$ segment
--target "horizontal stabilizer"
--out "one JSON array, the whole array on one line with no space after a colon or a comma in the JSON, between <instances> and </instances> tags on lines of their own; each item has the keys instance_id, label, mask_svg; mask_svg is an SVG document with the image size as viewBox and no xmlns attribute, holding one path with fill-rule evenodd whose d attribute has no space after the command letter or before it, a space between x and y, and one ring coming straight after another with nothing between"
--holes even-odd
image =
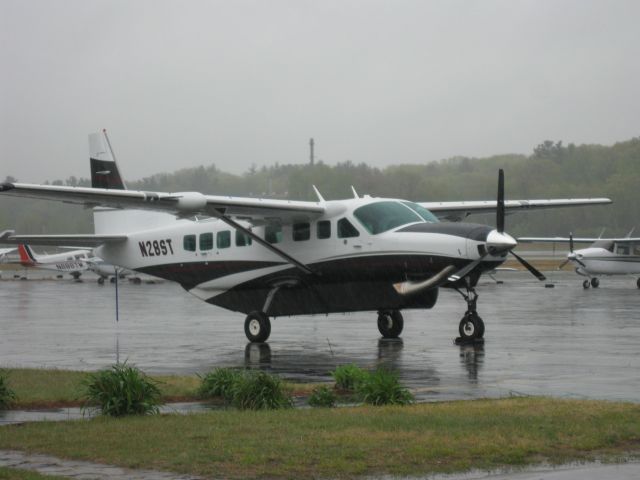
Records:
<instances>
[{"instance_id":1,"label":"horizontal stabilizer","mask_svg":"<svg viewBox=\"0 0 640 480\"><path fill-rule=\"evenodd\" d=\"M15 235L15 231L8 230L0 233L0 244L29 244L45 246L60 246L81 247L94 248L103 244L125 242L129 236L125 235L102 235L86 234L64 235Z\"/></svg>"}]
</instances>

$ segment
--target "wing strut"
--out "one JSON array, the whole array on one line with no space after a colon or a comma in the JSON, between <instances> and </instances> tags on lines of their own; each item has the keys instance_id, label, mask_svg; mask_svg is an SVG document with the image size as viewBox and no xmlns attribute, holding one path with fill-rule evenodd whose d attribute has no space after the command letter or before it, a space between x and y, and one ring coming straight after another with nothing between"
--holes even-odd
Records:
<instances>
[{"instance_id":1,"label":"wing strut","mask_svg":"<svg viewBox=\"0 0 640 480\"><path fill-rule=\"evenodd\" d=\"M282 258L286 261L307 274L318 274L312 270L312 269L271 244L250 230L225 215L219 215L219 219L233 228L242 232L249 236L258 243Z\"/></svg>"}]
</instances>

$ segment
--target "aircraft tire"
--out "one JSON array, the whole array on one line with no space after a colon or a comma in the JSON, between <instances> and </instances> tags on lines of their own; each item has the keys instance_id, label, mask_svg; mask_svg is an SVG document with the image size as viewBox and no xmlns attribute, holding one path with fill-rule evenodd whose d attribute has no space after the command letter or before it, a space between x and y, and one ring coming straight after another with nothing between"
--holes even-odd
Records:
<instances>
[{"instance_id":1,"label":"aircraft tire","mask_svg":"<svg viewBox=\"0 0 640 480\"><path fill-rule=\"evenodd\" d=\"M474 312L472 313L466 313L461 320L459 326L459 333L462 341L471 341L481 337L484 333L484 321Z\"/></svg>"},{"instance_id":2,"label":"aircraft tire","mask_svg":"<svg viewBox=\"0 0 640 480\"><path fill-rule=\"evenodd\" d=\"M379 330L384 338L398 338L403 329L404 322L403 321L403 316L399 310L394 310L390 311L383 311L379 312L377 321Z\"/></svg>"},{"instance_id":3,"label":"aircraft tire","mask_svg":"<svg viewBox=\"0 0 640 480\"><path fill-rule=\"evenodd\" d=\"M640 277L637 281L637 288L639 288L640 290Z\"/></svg>"},{"instance_id":4,"label":"aircraft tire","mask_svg":"<svg viewBox=\"0 0 640 480\"><path fill-rule=\"evenodd\" d=\"M590 288L590 281L587 279L583 281L583 288L586 289Z\"/></svg>"},{"instance_id":5,"label":"aircraft tire","mask_svg":"<svg viewBox=\"0 0 640 480\"><path fill-rule=\"evenodd\" d=\"M99 277L97 281L98 284L100 285L104 285L105 281L105 278L103 277Z\"/></svg>"},{"instance_id":6,"label":"aircraft tire","mask_svg":"<svg viewBox=\"0 0 640 480\"><path fill-rule=\"evenodd\" d=\"M269 338L271 329L271 324L267 315L262 312L255 311L248 314L245 320L244 330L249 341L253 343L263 343Z\"/></svg>"},{"instance_id":7,"label":"aircraft tire","mask_svg":"<svg viewBox=\"0 0 640 480\"><path fill-rule=\"evenodd\" d=\"M594 288L598 288L600 283L598 278L595 277L591 279L591 286Z\"/></svg>"}]
</instances>

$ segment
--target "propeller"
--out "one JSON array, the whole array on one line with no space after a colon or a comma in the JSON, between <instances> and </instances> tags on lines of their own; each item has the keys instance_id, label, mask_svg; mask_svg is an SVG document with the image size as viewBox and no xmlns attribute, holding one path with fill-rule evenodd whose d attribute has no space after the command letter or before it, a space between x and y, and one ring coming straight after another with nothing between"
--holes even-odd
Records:
<instances>
[{"instance_id":1,"label":"propeller","mask_svg":"<svg viewBox=\"0 0 640 480\"><path fill-rule=\"evenodd\" d=\"M574 246L573 235L570 231L569 238L569 248L570 252L567 256L566 260L561 263L558 267L558 270L561 270L569 261L574 261L581 265L581 266L586 267L586 266L578 257L578 256L574 251Z\"/></svg>"},{"instance_id":2,"label":"propeller","mask_svg":"<svg viewBox=\"0 0 640 480\"><path fill-rule=\"evenodd\" d=\"M514 238L504 232L505 222L505 206L504 171L500 168L498 178L497 202L496 215L496 230L489 233L486 242L487 252L476 260L448 277L448 281L456 281L468 274L489 254L499 254L506 251L511 254L532 274L541 281L547 280L544 275L529 263L512 250L518 245Z\"/></svg>"}]
</instances>

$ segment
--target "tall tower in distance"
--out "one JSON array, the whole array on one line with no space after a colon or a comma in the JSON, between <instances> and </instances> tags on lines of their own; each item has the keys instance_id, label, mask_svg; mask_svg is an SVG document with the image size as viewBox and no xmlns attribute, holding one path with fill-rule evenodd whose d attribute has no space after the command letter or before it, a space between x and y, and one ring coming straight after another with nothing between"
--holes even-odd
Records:
<instances>
[{"instance_id":1,"label":"tall tower in distance","mask_svg":"<svg viewBox=\"0 0 640 480\"><path fill-rule=\"evenodd\" d=\"M309 142L310 148L310 165L313 166L314 164L314 139L312 138L311 137Z\"/></svg>"}]
</instances>

